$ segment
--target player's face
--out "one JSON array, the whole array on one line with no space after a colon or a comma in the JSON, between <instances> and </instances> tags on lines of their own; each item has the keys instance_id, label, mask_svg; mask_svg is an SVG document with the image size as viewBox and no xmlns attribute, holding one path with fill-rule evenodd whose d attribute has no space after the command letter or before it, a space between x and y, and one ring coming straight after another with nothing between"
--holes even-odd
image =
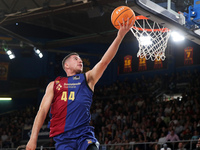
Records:
<instances>
[{"instance_id":1,"label":"player's face","mask_svg":"<svg viewBox=\"0 0 200 150\"><path fill-rule=\"evenodd\" d=\"M69 66L70 70L74 71L76 73L81 73L83 70L83 64L82 60L79 56L75 55L71 55L73 56L70 56L69 60L67 62Z\"/></svg>"}]
</instances>

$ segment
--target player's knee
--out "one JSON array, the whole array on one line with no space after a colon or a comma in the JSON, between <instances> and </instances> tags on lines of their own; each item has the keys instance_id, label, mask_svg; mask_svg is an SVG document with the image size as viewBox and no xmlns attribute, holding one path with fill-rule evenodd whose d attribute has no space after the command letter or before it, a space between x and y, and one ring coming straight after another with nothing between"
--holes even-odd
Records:
<instances>
[{"instance_id":1,"label":"player's knee","mask_svg":"<svg viewBox=\"0 0 200 150\"><path fill-rule=\"evenodd\" d=\"M88 146L87 150L98 150L98 149L95 144L92 144Z\"/></svg>"}]
</instances>

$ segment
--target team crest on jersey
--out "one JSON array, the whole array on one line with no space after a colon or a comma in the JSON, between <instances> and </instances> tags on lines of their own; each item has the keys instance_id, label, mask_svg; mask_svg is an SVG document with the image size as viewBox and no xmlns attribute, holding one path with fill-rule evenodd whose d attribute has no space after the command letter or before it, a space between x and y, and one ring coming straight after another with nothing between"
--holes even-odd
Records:
<instances>
[{"instance_id":1,"label":"team crest on jersey","mask_svg":"<svg viewBox=\"0 0 200 150\"><path fill-rule=\"evenodd\" d=\"M59 82L59 80L58 80L54 83L58 84Z\"/></svg>"},{"instance_id":2,"label":"team crest on jersey","mask_svg":"<svg viewBox=\"0 0 200 150\"><path fill-rule=\"evenodd\" d=\"M79 80L80 78L80 76L75 76L74 75L73 80Z\"/></svg>"},{"instance_id":3,"label":"team crest on jersey","mask_svg":"<svg viewBox=\"0 0 200 150\"><path fill-rule=\"evenodd\" d=\"M59 85L57 85L56 89L59 90L63 87L62 86L60 83Z\"/></svg>"},{"instance_id":4,"label":"team crest on jersey","mask_svg":"<svg viewBox=\"0 0 200 150\"><path fill-rule=\"evenodd\" d=\"M92 142L92 140L91 139L87 139L88 144L91 144Z\"/></svg>"}]
</instances>

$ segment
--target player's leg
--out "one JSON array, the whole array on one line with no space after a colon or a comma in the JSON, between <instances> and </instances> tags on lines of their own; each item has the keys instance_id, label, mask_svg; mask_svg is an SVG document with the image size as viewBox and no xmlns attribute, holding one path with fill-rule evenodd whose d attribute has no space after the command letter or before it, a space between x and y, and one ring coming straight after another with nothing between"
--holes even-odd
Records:
<instances>
[{"instance_id":1,"label":"player's leg","mask_svg":"<svg viewBox=\"0 0 200 150\"><path fill-rule=\"evenodd\" d=\"M95 144L94 143L90 145L89 145L87 149L88 150L99 150Z\"/></svg>"}]
</instances>

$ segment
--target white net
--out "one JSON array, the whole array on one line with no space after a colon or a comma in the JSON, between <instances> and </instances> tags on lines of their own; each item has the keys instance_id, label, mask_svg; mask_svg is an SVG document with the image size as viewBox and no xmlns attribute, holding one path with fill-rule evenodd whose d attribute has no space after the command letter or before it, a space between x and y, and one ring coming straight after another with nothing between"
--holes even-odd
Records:
<instances>
[{"instance_id":1,"label":"white net","mask_svg":"<svg viewBox=\"0 0 200 150\"><path fill-rule=\"evenodd\" d=\"M155 59L164 61L166 57L165 54L165 48L166 50L168 40L170 36L170 30L164 27L153 21L147 20L149 19L143 16L137 16L135 22L135 23L131 29L132 32L137 39L139 43L139 50L137 54L137 57L144 58L145 56L146 60L152 59L150 60L154 61ZM137 17L140 17L140 19L137 19Z\"/></svg>"}]
</instances>

